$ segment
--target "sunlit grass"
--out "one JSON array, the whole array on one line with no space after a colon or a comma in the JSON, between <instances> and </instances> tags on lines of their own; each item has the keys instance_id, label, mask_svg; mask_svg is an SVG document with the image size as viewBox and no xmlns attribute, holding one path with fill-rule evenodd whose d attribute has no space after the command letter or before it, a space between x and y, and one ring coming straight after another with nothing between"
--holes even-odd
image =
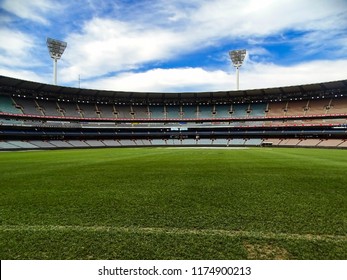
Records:
<instances>
[{"instance_id":1,"label":"sunlit grass","mask_svg":"<svg viewBox=\"0 0 347 280\"><path fill-rule=\"evenodd\" d=\"M347 150L293 149L245 149L241 150L201 149L131 148L118 149L63 150L36 152L12 152L0 153L0 187L1 222L0 229L0 259L6 259L248 259L345 259L347 255L346 221L347 189Z\"/></svg>"}]
</instances>

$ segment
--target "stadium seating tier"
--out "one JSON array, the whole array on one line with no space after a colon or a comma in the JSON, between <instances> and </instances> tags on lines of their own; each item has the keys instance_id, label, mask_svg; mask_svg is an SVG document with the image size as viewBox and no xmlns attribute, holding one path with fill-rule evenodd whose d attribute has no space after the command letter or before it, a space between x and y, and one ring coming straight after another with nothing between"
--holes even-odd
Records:
<instances>
[{"instance_id":1,"label":"stadium seating tier","mask_svg":"<svg viewBox=\"0 0 347 280\"><path fill-rule=\"evenodd\" d=\"M313 88L320 88L316 92L296 93L297 86L291 93L289 88L277 90L278 94L284 94L281 98L275 96L263 99L267 90L260 91L258 99L252 98L247 91L244 98L239 98L236 91L235 101L228 92L224 94L204 93L190 94L192 99L183 101L179 98L185 98L183 93L177 95L177 99L170 97L168 101L164 99L165 93L153 94L164 98L160 101L152 102L144 99L133 103L130 99L119 102L109 100L100 92L86 96L81 89L81 101L79 96L68 96L64 87L58 87L57 93L45 91L45 85L34 84L34 88L40 88L40 91L30 90L20 87L25 81L20 82L16 88L10 89L14 81L6 77L4 85L0 84L0 149L19 149L91 147L165 146L169 145L186 146L257 146L266 145L296 147L347 147L347 80L331 85L317 85ZM136 98L141 93L132 93L132 98ZM147 94L147 98L153 95ZM199 98L205 99L199 102Z\"/></svg>"}]
</instances>

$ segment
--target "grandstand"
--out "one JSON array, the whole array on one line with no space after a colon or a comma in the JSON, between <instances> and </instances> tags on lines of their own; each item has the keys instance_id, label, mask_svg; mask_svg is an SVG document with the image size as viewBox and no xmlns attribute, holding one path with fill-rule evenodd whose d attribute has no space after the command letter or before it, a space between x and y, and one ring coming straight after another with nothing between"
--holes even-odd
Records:
<instances>
[{"instance_id":1,"label":"grandstand","mask_svg":"<svg viewBox=\"0 0 347 280\"><path fill-rule=\"evenodd\" d=\"M0 150L29 149L41 149L100 147L152 146L269 146L304 147L324 147L347 148L347 80L307 85L252 90L186 93L154 93L106 91L65 87L43 84L0 76Z\"/></svg>"}]
</instances>

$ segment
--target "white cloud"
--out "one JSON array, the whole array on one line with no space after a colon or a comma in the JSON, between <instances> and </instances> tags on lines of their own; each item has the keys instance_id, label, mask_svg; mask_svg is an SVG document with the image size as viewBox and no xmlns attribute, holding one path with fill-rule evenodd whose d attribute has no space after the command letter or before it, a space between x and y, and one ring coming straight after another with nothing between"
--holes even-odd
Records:
<instances>
[{"instance_id":1,"label":"white cloud","mask_svg":"<svg viewBox=\"0 0 347 280\"><path fill-rule=\"evenodd\" d=\"M64 59L71 65L62 71L62 76L65 81L69 81L80 74L84 77L100 76L109 72L127 70L136 68L142 64L172 57L176 54L176 47L183 45L182 38L169 31L159 29L148 29L142 26L134 24L122 22L115 20L95 18L84 26L83 34L72 34L67 38L68 46Z\"/></svg>"},{"instance_id":2,"label":"white cloud","mask_svg":"<svg viewBox=\"0 0 347 280\"><path fill-rule=\"evenodd\" d=\"M341 80L347 79L347 68L343 66L347 64L347 59L335 60L337 61L321 60L302 63L290 66L282 66L271 64L249 63L245 68L240 70L241 88L246 89L276 87L315 83Z\"/></svg>"},{"instance_id":3,"label":"white cloud","mask_svg":"<svg viewBox=\"0 0 347 280\"><path fill-rule=\"evenodd\" d=\"M109 77L92 80L81 80L81 88L88 88L105 90L124 91L147 92L198 92L230 90L235 90L236 86L236 77L234 68L227 72L221 70L211 71L197 67L195 68L152 69L141 73L127 72L117 75ZM335 61L331 61L325 60L302 63L291 66L282 66L269 63L265 64L248 61L240 68L240 90L277 87L341 80L347 79L347 58ZM22 70L18 71L10 69L2 68L0 71L0 75L46 83L51 83L51 74L39 75L31 71ZM78 75L74 81L73 86L77 87Z\"/></svg>"},{"instance_id":4,"label":"white cloud","mask_svg":"<svg viewBox=\"0 0 347 280\"><path fill-rule=\"evenodd\" d=\"M86 88L105 89L119 91L137 91L146 92L150 91L165 92L206 91L235 90L236 86L236 78L235 71L225 72L220 70L216 71L210 71L200 68L177 68L175 69L155 69L140 73L127 72L120 75L106 78L98 79L92 82L85 82L81 85ZM335 61L317 61L299 64L292 66L282 66L271 64L249 63L240 68L240 89L248 89L265 88L286 86L324 82L347 79L347 73L347 59ZM340 68L340 71L333 71Z\"/></svg>"},{"instance_id":5,"label":"white cloud","mask_svg":"<svg viewBox=\"0 0 347 280\"><path fill-rule=\"evenodd\" d=\"M298 53L308 55L329 51L337 57L345 57L346 47L347 2L343 0L281 0L243 0L194 0L190 1L178 0L157 0L150 3L139 1L125 5L120 1L111 4L107 1L87 0L88 5L81 8L82 14L74 11L79 3L66 1L36 0L29 1L13 0L4 0L0 5L5 10L22 18L47 25L54 5L57 5L60 15L73 16L71 26L62 26L61 30L75 30L62 39L69 44L58 66L60 84L70 84L77 81L80 74L85 86L103 89L151 91L178 91L186 89L190 91L228 90L235 87L234 75L226 54L221 59L226 66L221 65L219 69L229 69L231 73L207 69L208 64L189 68L167 69L158 69L163 62L167 63L182 55L187 55L208 46L239 45L243 43L250 45L248 51L251 60L241 68L241 88L263 87L339 79L346 77L342 64L344 60L325 62L307 62L288 67L267 63L258 63L262 61L269 61L273 58L266 45L274 35L276 41L282 34L295 30L304 34L297 39L282 37L279 43L295 44L294 50ZM37 34L29 34L11 29L0 28L0 38L9 41L0 45L0 69L13 68L12 76L17 70L20 77L31 74L21 69L28 69L28 56L33 55L34 46L32 40ZM139 73L140 69L148 69L154 67L158 68ZM40 64L34 58L31 65ZM74 8L63 13L66 7ZM331 70L325 71L320 66L324 66ZM223 56L213 53L214 57ZM50 70L51 64L45 68ZM69 19L64 18L64 24ZM49 60L46 56L45 63ZM38 81L38 75L34 79Z\"/></svg>"},{"instance_id":6,"label":"white cloud","mask_svg":"<svg viewBox=\"0 0 347 280\"><path fill-rule=\"evenodd\" d=\"M325 41L331 40L331 34L325 30L339 26L333 17L347 11L347 6L343 0L334 0L330 1L320 0L285 0L281 1L269 0L260 1L256 0L239 1L233 0L193 1L188 7L182 8L182 1L172 1L162 0L151 6L141 5L142 10L130 15L131 19L124 21L108 18L94 18L86 22L80 32L71 34L65 39L68 43L68 48L63 58L69 65L62 70L62 81L70 82L80 75L86 78L99 77L120 71L127 71L139 68L144 64L168 61L180 55L193 52L204 47L217 44L224 38L232 38L236 41L246 39L255 43L255 47L250 51L260 55L268 55L265 48L256 46L258 40L266 36L291 29L314 31L314 35L305 35L296 47L304 49L309 43L315 50L325 49L324 42L319 46L312 44L312 38L318 36L323 33L319 28L324 28ZM155 19L151 18L150 14L155 7ZM167 24L175 21L174 25ZM339 42L343 44L343 38Z\"/></svg>"},{"instance_id":7,"label":"white cloud","mask_svg":"<svg viewBox=\"0 0 347 280\"><path fill-rule=\"evenodd\" d=\"M45 16L48 11L53 11L53 7L57 8L61 5L56 1L52 2L51 0L32 0L28 1L22 0L3 0L1 7L5 10L19 17L43 24L48 24L48 21Z\"/></svg>"},{"instance_id":8,"label":"white cloud","mask_svg":"<svg viewBox=\"0 0 347 280\"><path fill-rule=\"evenodd\" d=\"M206 2L200 8L191 15L192 19L192 28L200 27L201 33L205 35L207 38L237 36L245 37L254 36L264 36L273 34L278 31L291 29L310 30L320 29L325 25L325 29L330 28L335 24L334 29L338 23L338 19L332 20L330 18L347 11L347 3L343 0L334 0L330 1L322 0L280 0L265 0L261 1L257 0L240 1L236 0L218 0Z\"/></svg>"},{"instance_id":9,"label":"white cloud","mask_svg":"<svg viewBox=\"0 0 347 280\"><path fill-rule=\"evenodd\" d=\"M12 30L5 28L0 28L0 38L3 38L4 42L0 44L0 65L5 65L14 67L15 66L25 67L28 62L27 59L29 55L31 49L34 45L33 39L24 33L17 31Z\"/></svg>"},{"instance_id":10,"label":"white cloud","mask_svg":"<svg viewBox=\"0 0 347 280\"><path fill-rule=\"evenodd\" d=\"M229 76L230 75L220 70L216 71L207 71L201 68L177 68L173 69L154 69L141 73L135 73L129 72L113 77L100 79L93 82L88 82L83 85L89 88L93 88L126 91L140 91L142 92L155 91L159 92L164 91L176 92L181 91L205 91L218 90L218 87L223 86L227 86L231 81Z\"/></svg>"},{"instance_id":11,"label":"white cloud","mask_svg":"<svg viewBox=\"0 0 347 280\"><path fill-rule=\"evenodd\" d=\"M38 74L32 71L26 70L11 69L9 68L4 67L0 68L0 75L6 76L7 77L11 77L24 80L38 82L44 83L48 83L52 80L46 75L44 75Z\"/></svg>"}]
</instances>

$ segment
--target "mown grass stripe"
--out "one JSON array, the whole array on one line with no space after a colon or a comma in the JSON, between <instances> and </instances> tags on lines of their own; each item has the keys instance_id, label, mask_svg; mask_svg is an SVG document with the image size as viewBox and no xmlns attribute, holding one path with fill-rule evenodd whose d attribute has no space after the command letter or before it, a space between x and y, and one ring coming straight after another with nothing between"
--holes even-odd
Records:
<instances>
[{"instance_id":1,"label":"mown grass stripe","mask_svg":"<svg viewBox=\"0 0 347 280\"><path fill-rule=\"evenodd\" d=\"M257 238L264 239L289 240L323 241L336 242L347 242L347 236L337 235L328 235L306 234L279 233L269 232L234 231L211 229L197 229L175 228L160 228L138 227L123 227L101 226L89 226L67 225L2 225L0 228L0 232L3 231L75 231L98 232L109 232L132 233L155 234L185 235L204 235L210 236L217 235L233 237Z\"/></svg>"},{"instance_id":2,"label":"mown grass stripe","mask_svg":"<svg viewBox=\"0 0 347 280\"><path fill-rule=\"evenodd\" d=\"M247 258L261 258L264 251L270 251L273 258L278 255L293 259L346 259L347 233L346 229L347 167L347 150L323 149L272 149L252 148L243 150L209 149L186 149L131 148L127 149L88 149L17 153L0 153L0 202L1 206L0 240L0 257L20 259L40 258L77 259L85 258L116 259L154 259L234 259Z\"/></svg>"}]
</instances>

